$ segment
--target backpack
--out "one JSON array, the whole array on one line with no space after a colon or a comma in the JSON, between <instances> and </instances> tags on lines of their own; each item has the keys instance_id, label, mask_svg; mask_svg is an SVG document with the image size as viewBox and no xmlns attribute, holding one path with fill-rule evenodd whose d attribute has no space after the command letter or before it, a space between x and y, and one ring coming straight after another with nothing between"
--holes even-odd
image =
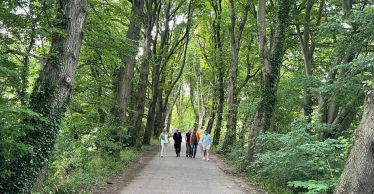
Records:
<instances>
[{"instance_id":1,"label":"backpack","mask_svg":"<svg viewBox=\"0 0 374 194\"><path fill-rule=\"evenodd\" d=\"M160 136L161 140L165 140L165 136L162 132Z\"/></svg>"}]
</instances>

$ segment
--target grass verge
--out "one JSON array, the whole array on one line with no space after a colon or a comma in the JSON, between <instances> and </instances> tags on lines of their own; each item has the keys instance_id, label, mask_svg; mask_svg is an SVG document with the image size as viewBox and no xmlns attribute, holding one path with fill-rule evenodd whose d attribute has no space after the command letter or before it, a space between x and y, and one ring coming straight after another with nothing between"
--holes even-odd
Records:
<instances>
[{"instance_id":1,"label":"grass verge","mask_svg":"<svg viewBox=\"0 0 374 194\"><path fill-rule=\"evenodd\" d=\"M135 148L127 148L116 155L100 152L96 152L84 150L84 151L81 150L79 155L63 158L62 160L55 160L48 171L47 178L41 192L34 192L34 194L40 193L57 194L70 194L75 193L83 194L90 193L92 185L103 186L110 182L110 178L122 171L131 163L137 161L141 152L136 150ZM150 146L154 146L159 142L157 140L152 139ZM149 146L144 146L143 149L145 149Z\"/></svg>"}]
</instances>

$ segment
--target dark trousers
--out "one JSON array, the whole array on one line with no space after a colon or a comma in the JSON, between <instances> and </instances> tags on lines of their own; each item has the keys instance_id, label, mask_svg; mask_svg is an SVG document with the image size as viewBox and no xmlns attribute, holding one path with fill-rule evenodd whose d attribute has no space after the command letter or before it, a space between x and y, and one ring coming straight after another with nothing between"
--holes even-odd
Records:
<instances>
[{"instance_id":1,"label":"dark trousers","mask_svg":"<svg viewBox=\"0 0 374 194\"><path fill-rule=\"evenodd\" d=\"M175 144L174 142L174 147L177 154L179 154L181 150L181 142L176 142Z\"/></svg>"},{"instance_id":2,"label":"dark trousers","mask_svg":"<svg viewBox=\"0 0 374 194\"><path fill-rule=\"evenodd\" d=\"M197 151L198 143L192 143L191 146L191 155L195 157Z\"/></svg>"},{"instance_id":3,"label":"dark trousers","mask_svg":"<svg viewBox=\"0 0 374 194\"><path fill-rule=\"evenodd\" d=\"M186 143L186 155L189 156L191 155L191 145L188 141L188 143Z\"/></svg>"}]
</instances>

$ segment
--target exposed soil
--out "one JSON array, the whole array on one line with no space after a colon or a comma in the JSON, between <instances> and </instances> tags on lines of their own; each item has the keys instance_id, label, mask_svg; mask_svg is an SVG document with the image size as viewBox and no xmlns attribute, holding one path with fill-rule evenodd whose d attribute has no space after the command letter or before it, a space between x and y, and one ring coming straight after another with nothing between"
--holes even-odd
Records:
<instances>
[{"instance_id":1,"label":"exposed soil","mask_svg":"<svg viewBox=\"0 0 374 194\"><path fill-rule=\"evenodd\" d=\"M247 176L244 172L240 172L236 169L233 166L222 159L217 155L214 153L210 153L210 157L211 161L215 163L229 178L249 194L263 194L268 193L258 188L251 184L247 178Z\"/></svg>"},{"instance_id":2,"label":"exposed soil","mask_svg":"<svg viewBox=\"0 0 374 194\"><path fill-rule=\"evenodd\" d=\"M127 166L125 170L119 173L108 181L106 181L106 185L95 185L92 191L93 194L113 194L120 193L121 189L122 189L132 182L137 177L144 167L146 167L148 164L155 156L158 152L158 148L157 146L153 146L147 148L140 152L140 154L138 160L133 162Z\"/></svg>"}]
</instances>

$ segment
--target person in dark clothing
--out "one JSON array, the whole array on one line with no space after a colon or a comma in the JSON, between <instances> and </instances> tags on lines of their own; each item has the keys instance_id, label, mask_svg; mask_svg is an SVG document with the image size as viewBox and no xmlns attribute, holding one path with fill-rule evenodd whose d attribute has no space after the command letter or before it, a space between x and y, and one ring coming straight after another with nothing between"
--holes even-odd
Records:
<instances>
[{"instance_id":1,"label":"person in dark clothing","mask_svg":"<svg viewBox=\"0 0 374 194\"><path fill-rule=\"evenodd\" d=\"M190 139L191 133L191 129L188 129L188 131L185 136L186 148L186 157L191 157L191 148Z\"/></svg>"},{"instance_id":2,"label":"person in dark clothing","mask_svg":"<svg viewBox=\"0 0 374 194\"><path fill-rule=\"evenodd\" d=\"M182 136L180 132L179 133L179 129L176 129L176 131L173 136L174 143L174 147L176 152L176 157L180 157L181 146L182 140Z\"/></svg>"}]
</instances>

